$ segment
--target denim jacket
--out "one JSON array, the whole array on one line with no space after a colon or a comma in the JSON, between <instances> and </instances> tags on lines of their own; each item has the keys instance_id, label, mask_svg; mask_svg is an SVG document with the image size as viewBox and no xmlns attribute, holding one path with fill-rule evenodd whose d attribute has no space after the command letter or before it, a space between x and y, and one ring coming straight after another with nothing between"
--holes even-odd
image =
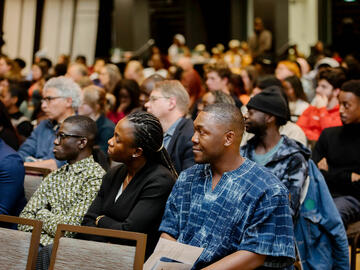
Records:
<instances>
[{"instance_id":1,"label":"denim jacket","mask_svg":"<svg viewBox=\"0 0 360 270\"><path fill-rule=\"evenodd\" d=\"M295 229L295 236L300 256L302 266L304 270L316 269L319 270L342 269L347 270L350 268L349 263L349 254L347 236L341 218L330 194L326 183L321 173L312 160L308 160L310 181L307 193L304 201L301 206L298 220Z\"/></svg>"},{"instance_id":2,"label":"denim jacket","mask_svg":"<svg viewBox=\"0 0 360 270\"><path fill-rule=\"evenodd\" d=\"M272 156L271 160L264 166L268 169L287 187L291 195L290 205L292 215L295 221L299 213L300 202L300 195L308 174L308 163L307 161L310 157L310 151L306 147L282 134L283 141L277 152ZM243 157L253 160L253 152L257 143L255 137L248 141L246 145L242 146L240 150Z\"/></svg>"},{"instance_id":3,"label":"denim jacket","mask_svg":"<svg viewBox=\"0 0 360 270\"><path fill-rule=\"evenodd\" d=\"M55 159L53 151L55 136L57 131L57 127L49 120L44 120L40 122L40 123L26 140L19 148L18 153L24 161L32 161L28 158L31 157L40 160L54 159L57 164L58 169L67 162L61 161Z\"/></svg>"}]
</instances>

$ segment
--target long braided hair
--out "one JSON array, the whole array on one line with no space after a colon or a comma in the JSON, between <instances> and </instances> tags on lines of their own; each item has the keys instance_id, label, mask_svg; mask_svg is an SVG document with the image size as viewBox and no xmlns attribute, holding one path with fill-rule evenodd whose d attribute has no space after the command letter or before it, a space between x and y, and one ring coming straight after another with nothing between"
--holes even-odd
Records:
<instances>
[{"instance_id":1,"label":"long braided hair","mask_svg":"<svg viewBox=\"0 0 360 270\"><path fill-rule=\"evenodd\" d=\"M168 168L175 178L178 176L167 151L163 145L163 132L162 127L158 119L153 115L149 113L141 111L137 111L132 113L127 116L127 120L133 124L135 131L134 138L135 136L135 145L142 148L145 157L149 160L155 161L163 165Z\"/></svg>"}]
</instances>

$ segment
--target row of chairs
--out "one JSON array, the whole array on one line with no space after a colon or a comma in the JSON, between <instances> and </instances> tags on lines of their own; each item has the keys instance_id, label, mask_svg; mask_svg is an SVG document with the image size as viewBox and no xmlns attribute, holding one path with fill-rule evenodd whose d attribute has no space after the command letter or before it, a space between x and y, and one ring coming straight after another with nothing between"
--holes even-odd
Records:
<instances>
[{"instance_id":1,"label":"row of chairs","mask_svg":"<svg viewBox=\"0 0 360 270\"><path fill-rule=\"evenodd\" d=\"M108 269L141 270L143 266L144 262L146 243L146 234L132 232L71 225L59 224L56 232L49 270L59 269L64 270L69 269ZM0 215L0 222L7 223L28 225L33 227L32 233L8 229L0 227L0 265L8 269L31 270L35 269L39 246L42 225L41 221L27 219L4 215ZM129 240L136 242L136 246L130 246L83 240L63 237L66 231L71 232L101 236Z\"/></svg>"}]
</instances>

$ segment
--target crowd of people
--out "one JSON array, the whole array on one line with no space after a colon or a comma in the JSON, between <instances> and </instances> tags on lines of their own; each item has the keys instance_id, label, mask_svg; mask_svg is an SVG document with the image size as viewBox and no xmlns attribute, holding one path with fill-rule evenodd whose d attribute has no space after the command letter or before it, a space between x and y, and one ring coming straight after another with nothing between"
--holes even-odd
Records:
<instances>
[{"instance_id":1,"label":"crowd of people","mask_svg":"<svg viewBox=\"0 0 360 270\"><path fill-rule=\"evenodd\" d=\"M0 214L12 215L44 221L37 269L47 269L57 224L62 223L147 233L146 258L152 254L159 237L205 248L193 269L239 269L243 266L253 269L260 267L290 269L295 260L299 260L304 269L349 269L348 245L345 231L348 225L360 219L360 135L360 64L356 55L347 55L342 58L335 52L328 51L317 43L308 59L293 47L276 62L271 54L272 35L256 17L254 34L247 43L231 39L228 52L220 43L209 52L201 43L192 52L186 45L185 36L177 34L166 55L154 45L149 59L129 59L124 68L99 57L92 66L88 66L85 57L79 56L72 63L68 55L61 55L55 65L46 57L36 57L29 74L23 74L24 63L18 59L11 59L5 55L0 55ZM51 169L27 204L24 195L25 165ZM64 236L104 242L116 240L68 233ZM20 225L18 230L31 231L30 226Z\"/></svg>"}]
</instances>

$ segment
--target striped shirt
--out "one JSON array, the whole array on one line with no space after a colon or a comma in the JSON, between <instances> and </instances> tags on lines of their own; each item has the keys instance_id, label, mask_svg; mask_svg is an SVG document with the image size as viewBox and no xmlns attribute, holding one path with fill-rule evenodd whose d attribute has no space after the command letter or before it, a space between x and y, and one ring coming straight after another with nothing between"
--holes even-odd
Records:
<instances>
[{"instance_id":1,"label":"striped shirt","mask_svg":"<svg viewBox=\"0 0 360 270\"><path fill-rule=\"evenodd\" d=\"M212 177L210 164L197 164L181 173L167 202L164 216L159 230L173 236L179 242L204 248L203 252L193 268L201 268L237 251L244 250L267 256L264 266L281 268L292 264L295 254L293 235L293 226L290 212L288 194L287 190L276 177L247 158L242 165L235 170L224 173L216 187L212 191Z\"/></svg>"}]
</instances>

